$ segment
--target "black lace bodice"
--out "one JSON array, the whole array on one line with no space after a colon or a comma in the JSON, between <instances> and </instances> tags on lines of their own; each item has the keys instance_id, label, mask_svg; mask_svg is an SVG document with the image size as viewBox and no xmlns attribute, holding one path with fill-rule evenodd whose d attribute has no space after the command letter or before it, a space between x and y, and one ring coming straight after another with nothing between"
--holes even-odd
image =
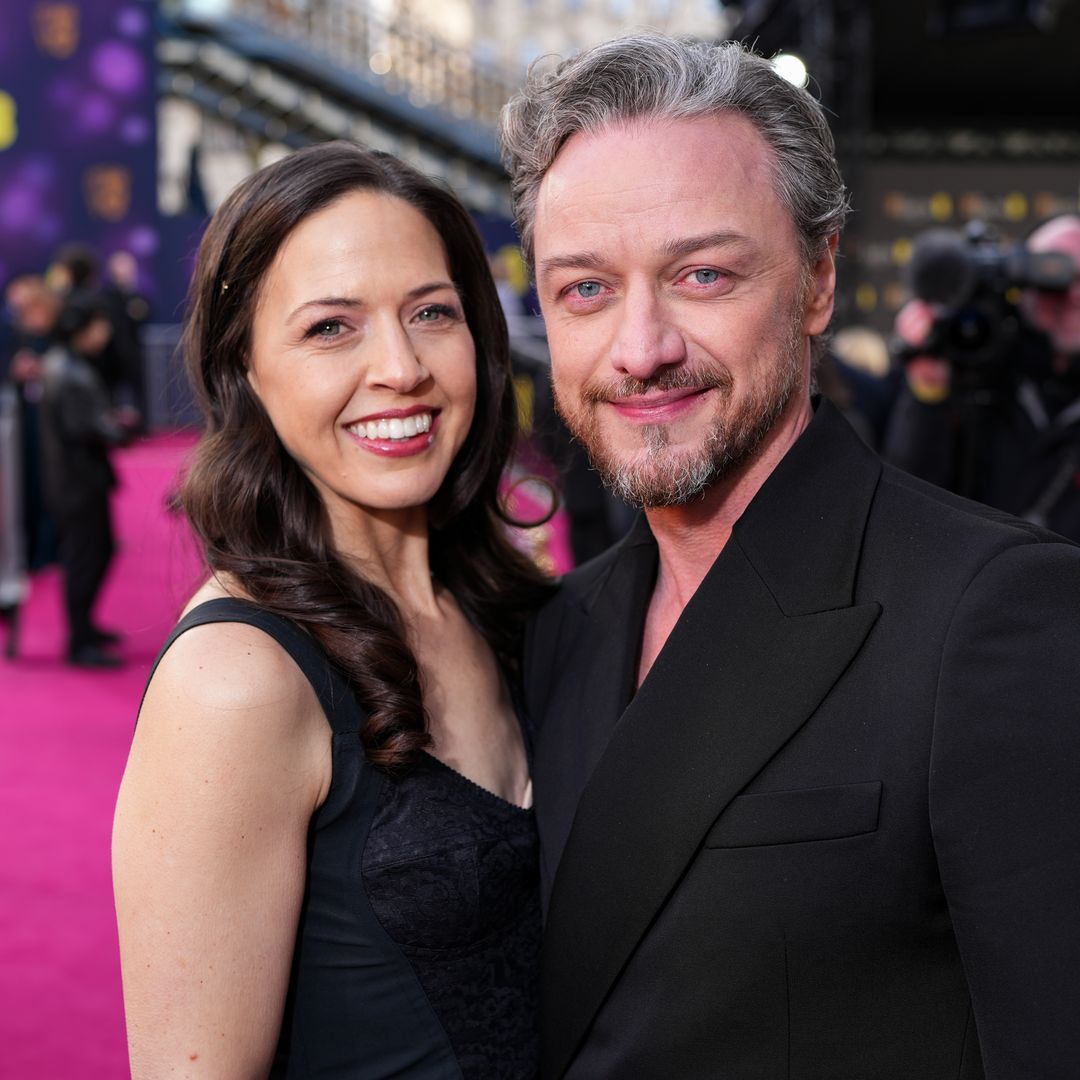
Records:
<instances>
[{"instance_id":1,"label":"black lace bodice","mask_svg":"<svg viewBox=\"0 0 1080 1080\"><path fill-rule=\"evenodd\" d=\"M536 993L540 938L536 831L532 811L518 808L480 787L431 756L425 755L402 780L385 783L363 856L363 883L377 918L408 959L449 1038L465 1078L509 1080L534 1077L537 1062Z\"/></svg>"}]
</instances>

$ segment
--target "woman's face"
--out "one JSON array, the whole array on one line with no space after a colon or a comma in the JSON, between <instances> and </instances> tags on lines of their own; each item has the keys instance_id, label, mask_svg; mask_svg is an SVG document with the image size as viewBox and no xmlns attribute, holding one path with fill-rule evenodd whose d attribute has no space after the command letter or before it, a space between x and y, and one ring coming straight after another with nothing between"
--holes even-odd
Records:
<instances>
[{"instance_id":1,"label":"woman's face","mask_svg":"<svg viewBox=\"0 0 1080 1080\"><path fill-rule=\"evenodd\" d=\"M264 280L253 323L249 380L286 448L318 489L335 528L355 521L358 514L403 511L425 505L440 487L470 428L476 400L475 348L438 233L421 213L395 196L357 190L302 221L284 241Z\"/></svg>"}]
</instances>

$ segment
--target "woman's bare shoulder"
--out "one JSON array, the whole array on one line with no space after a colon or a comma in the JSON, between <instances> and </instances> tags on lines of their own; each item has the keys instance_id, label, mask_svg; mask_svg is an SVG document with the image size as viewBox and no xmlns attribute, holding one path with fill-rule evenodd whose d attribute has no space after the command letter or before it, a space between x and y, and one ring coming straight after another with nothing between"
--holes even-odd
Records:
<instances>
[{"instance_id":1,"label":"woman's bare shoulder","mask_svg":"<svg viewBox=\"0 0 1080 1080\"><path fill-rule=\"evenodd\" d=\"M129 765L133 777L152 777L174 787L176 770L215 776L222 768L230 772L229 787L235 798L248 789L252 802L278 796L270 788L287 772L300 785L295 791L309 810L321 803L329 787L331 729L312 686L290 655L275 639L254 625L238 622L213 622L189 628L172 643L161 659L148 686L138 718Z\"/></svg>"},{"instance_id":2,"label":"woman's bare shoulder","mask_svg":"<svg viewBox=\"0 0 1080 1080\"><path fill-rule=\"evenodd\" d=\"M323 717L309 681L283 646L268 633L249 622L219 621L191 627L175 639L160 660L147 689L139 722L160 712L171 718L180 713L192 719L203 717L215 725L222 716L229 716L231 727L241 723L250 713L265 731L272 727L289 727L309 720L313 714ZM203 584L184 608L183 616L208 601L225 598L249 599L229 581L214 577Z\"/></svg>"}]
</instances>

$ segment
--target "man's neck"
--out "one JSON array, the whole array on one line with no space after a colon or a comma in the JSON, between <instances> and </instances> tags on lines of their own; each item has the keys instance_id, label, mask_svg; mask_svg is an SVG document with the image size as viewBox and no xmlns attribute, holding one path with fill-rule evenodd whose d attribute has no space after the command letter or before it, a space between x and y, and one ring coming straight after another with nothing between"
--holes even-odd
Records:
<instances>
[{"instance_id":1,"label":"man's neck","mask_svg":"<svg viewBox=\"0 0 1080 1080\"><path fill-rule=\"evenodd\" d=\"M776 424L754 456L736 472L711 486L700 499L680 506L647 509L646 516L657 543L659 556L657 578L647 613L638 676L640 685L681 614L730 538L732 529L762 486L808 425L814 413L808 398L801 398Z\"/></svg>"}]
</instances>

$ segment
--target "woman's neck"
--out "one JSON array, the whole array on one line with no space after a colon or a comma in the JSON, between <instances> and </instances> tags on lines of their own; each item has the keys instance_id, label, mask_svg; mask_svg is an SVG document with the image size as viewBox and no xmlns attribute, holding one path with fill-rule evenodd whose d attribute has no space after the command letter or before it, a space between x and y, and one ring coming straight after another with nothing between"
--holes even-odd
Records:
<instances>
[{"instance_id":1,"label":"woman's neck","mask_svg":"<svg viewBox=\"0 0 1080 1080\"><path fill-rule=\"evenodd\" d=\"M426 508L420 507L403 511L381 512L359 511L355 517L330 522L335 550L365 579L387 592L402 611L403 615L433 613L438 609L435 584L430 570L428 522Z\"/></svg>"}]
</instances>

